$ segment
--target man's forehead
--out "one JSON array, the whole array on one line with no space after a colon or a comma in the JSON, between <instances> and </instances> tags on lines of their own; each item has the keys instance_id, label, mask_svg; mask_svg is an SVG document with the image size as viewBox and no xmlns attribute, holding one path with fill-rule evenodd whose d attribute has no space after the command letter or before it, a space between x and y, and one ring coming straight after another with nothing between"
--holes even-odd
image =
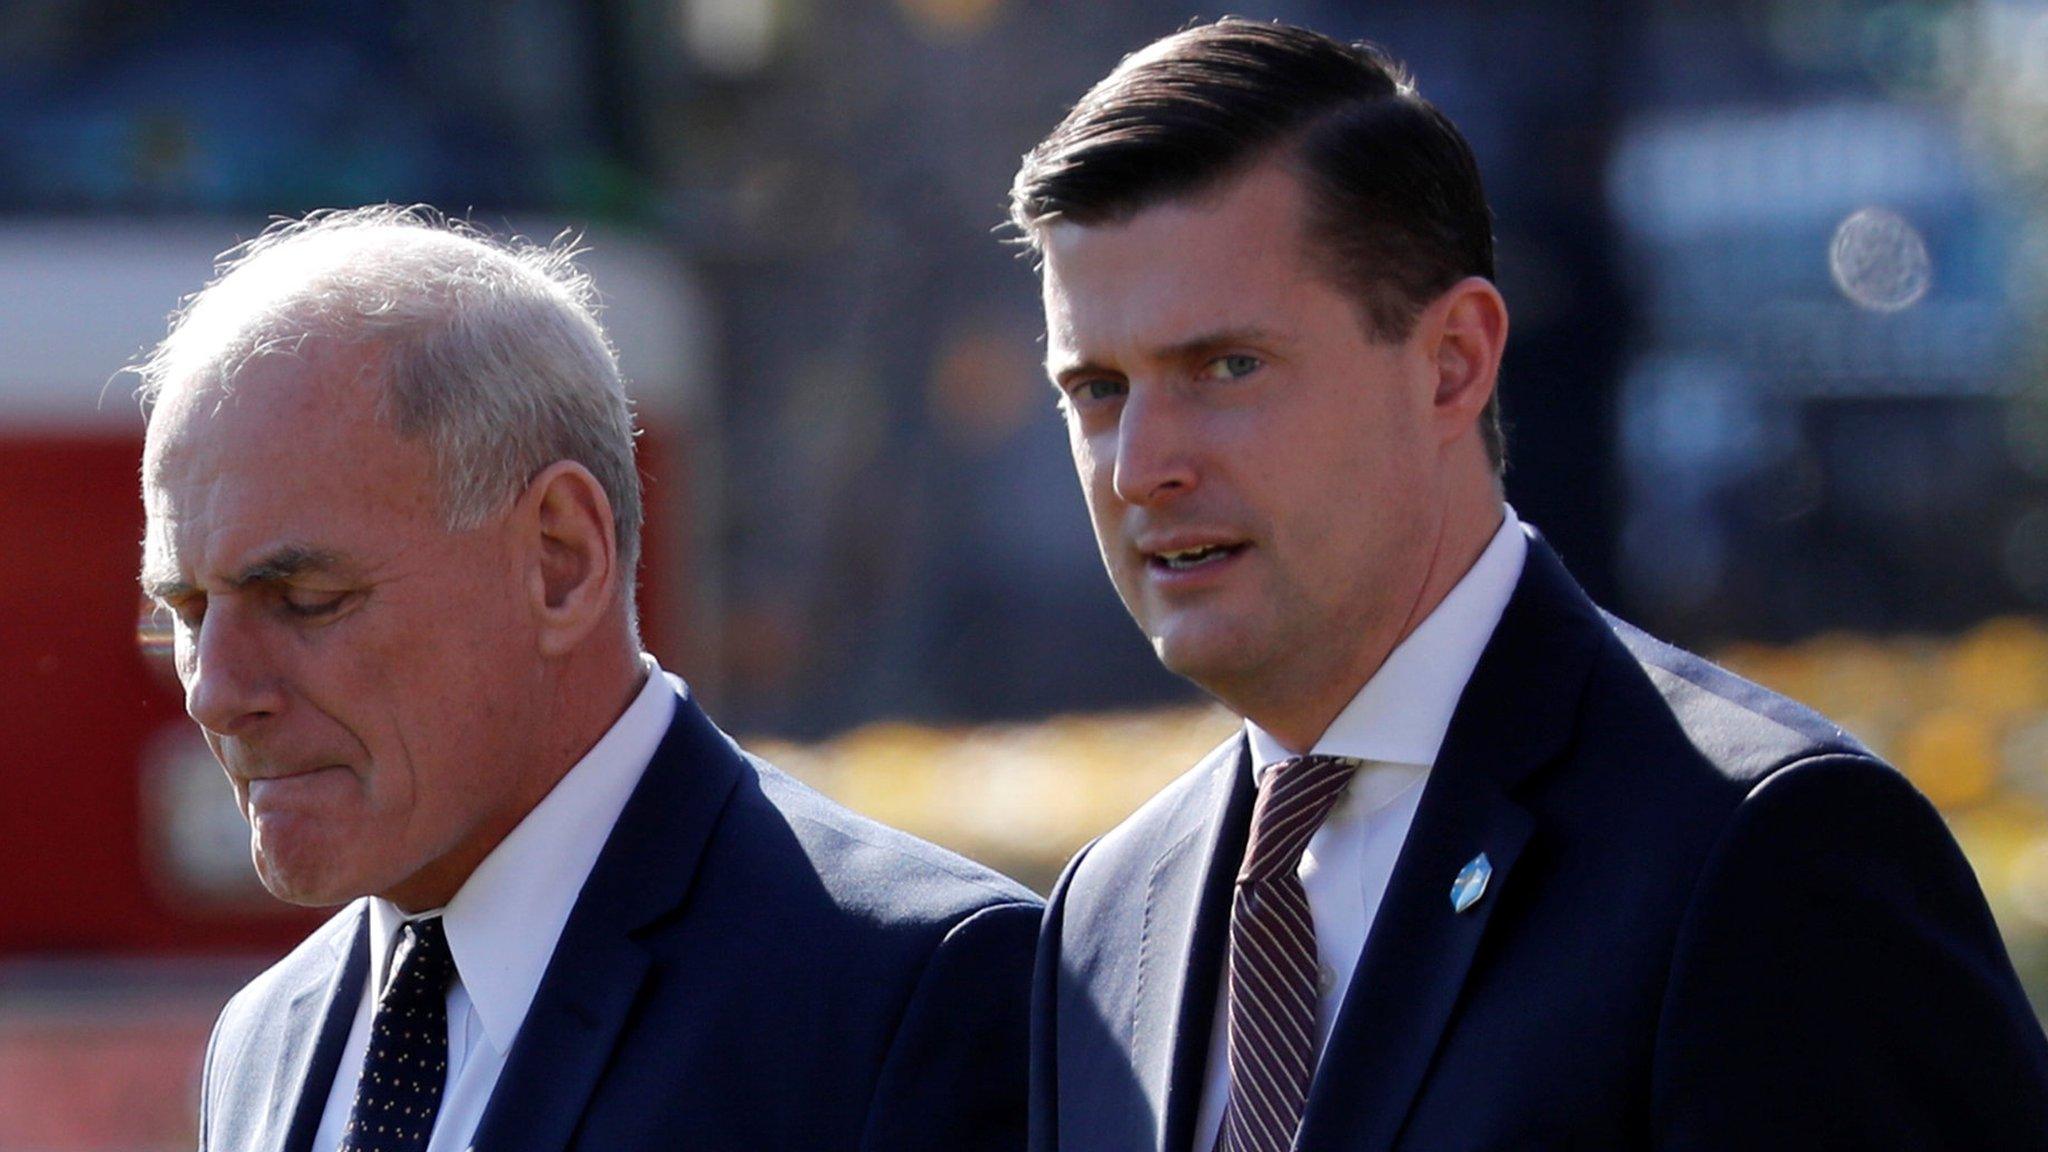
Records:
<instances>
[{"instance_id":1,"label":"man's forehead","mask_svg":"<svg viewBox=\"0 0 2048 1152\"><path fill-rule=\"evenodd\" d=\"M249 498L249 493L172 467L145 479L143 494L145 510L142 571L145 587L170 583L197 584L228 578L255 563L259 557L286 552L331 554L331 550L306 537L308 528L291 515L291 504Z\"/></svg>"},{"instance_id":2,"label":"man's forehead","mask_svg":"<svg viewBox=\"0 0 2048 1152\"><path fill-rule=\"evenodd\" d=\"M1288 311L1309 274L1254 248L1189 253L1169 247L1111 245L1089 252L1085 238L1069 254L1079 251L1080 261L1047 262L1043 297L1048 364L1056 368L1063 361L1121 349L1127 353L1160 353L1224 333L1283 332L1293 327Z\"/></svg>"},{"instance_id":3,"label":"man's forehead","mask_svg":"<svg viewBox=\"0 0 2048 1152\"><path fill-rule=\"evenodd\" d=\"M243 362L230 374L205 374L167 385L152 407L145 440L145 465L178 452L204 451L220 445L244 452L268 443L285 443L308 451L337 434L363 429L389 430L382 415L380 361L374 349L308 341L292 347L268 350Z\"/></svg>"},{"instance_id":4,"label":"man's forehead","mask_svg":"<svg viewBox=\"0 0 2048 1152\"><path fill-rule=\"evenodd\" d=\"M399 436L382 416L374 389L324 363L275 354L252 363L230 388L189 387L166 393L151 419L144 457L142 494L148 522L144 563L206 571L209 578L224 578L267 553L288 547L339 555L350 540L365 545L401 522L429 516L438 524L438 491L425 445Z\"/></svg>"},{"instance_id":5,"label":"man's forehead","mask_svg":"<svg viewBox=\"0 0 2048 1152\"><path fill-rule=\"evenodd\" d=\"M269 337L242 353L204 362L167 379L152 406L152 424L156 413L191 408L214 413L259 400L307 403L374 400L381 396L387 368L387 345L370 338L351 339L310 331L294 331Z\"/></svg>"},{"instance_id":6,"label":"man's forehead","mask_svg":"<svg viewBox=\"0 0 2048 1152\"><path fill-rule=\"evenodd\" d=\"M236 587L318 573L352 573L363 569L370 560L359 548L373 548L388 531L374 515L336 514L332 505L288 493L279 498L262 489L234 483L182 483L174 473L169 483L144 483L145 521L140 579L146 592L160 596L202 587Z\"/></svg>"}]
</instances>

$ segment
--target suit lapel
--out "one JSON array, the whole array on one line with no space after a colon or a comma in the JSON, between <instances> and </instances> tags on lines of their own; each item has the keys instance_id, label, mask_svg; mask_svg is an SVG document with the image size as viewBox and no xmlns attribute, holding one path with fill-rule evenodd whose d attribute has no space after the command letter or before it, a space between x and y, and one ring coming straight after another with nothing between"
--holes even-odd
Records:
<instances>
[{"instance_id":1,"label":"suit lapel","mask_svg":"<svg viewBox=\"0 0 2048 1152\"><path fill-rule=\"evenodd\" d=\"M1140 1035L1149 1025L1153 1035L1173 1035L1165 1095L1162 1149L1171 1152L1189 1149L1205 1080L1218 983L1225 965L1233 881L1243 854L1255 797L1245 741L1241 735L1226 746L1216 779L1198 814L1200 830L1163 855L1155 872L1155 896L1147 902L1147 944L1159 947L1158 955L1174 958L1184 979L1163 989L1139 1008L1156 1018L1140 1021Z\"/></svg>"},{"instance_id":2,"label":"suit lapel","mask_svg":"<svg viewBox=\"0 0 2048 1152\"><path fill-rule=\"evenodd\" d=\"M265 1102L271 1113L264 1126L267 1132L282 1133L282 1142L272 1145L286 1152L312 1152L312 1144L339 1068L342 1051L355 1018L369 970L367 903L358 905L354 929L336 934L342 945L334 965L318 966L322 975L293 993L286 1005L280 1027L281 1042L275 1065L283 1078ZM283 1122L282 1109L292 1107L288 1128Z\"/></svg>"},{"instance_id":3,"label":"suit lapel","mask_svg":"<svg viewBox=\"0 0 2048 1152\"><path fill-rule=\"evenodd\" d=\"M1460 700L1313 1084L1299 1144L1300 1149L1392 1149L1454 1009L1493 911L1514 884L1514 867L1536 826L1529 812L1512 798L1515 786L1565 748L1603 623L1549 548L1534 537L1518 587ZM1483 851L1493 870L1484 898L1463 914L1453 908L1450 887L1462 867Z\"/></svg>"},{"instance_id":4,"label":"suit lapel","mask_svg":"<svg viewBox=\"0 0 2048 1152\"><path fill-rule=\"evenodd\" d=\"M726 802L741 774L741 754L687 697L683 697L667 733L616 824L573 909L475 1135L473 1146L493 1152L556 1152L570 1146L653 960L634 935L637 931L673 913L686 900L698 864Z\"/></svg>"},{"instance_id":5,"label":"suit lapel","mask_svg":"<svg viewBox=\"0 0 2048 1152\"><path fill-rule=\"evenodd\" d=\"M1240 735L1217 749L1173 786L1173 795L1089 848L1063 881L1057 965L1055 1055L1058 1096L1053 1147L1186 1152L1205 1065L1210 1013L1227 929L1228 885L1248 824L1251 788L1241 784L1245 744ZM1220 872L1225 882L1219 905L1212 879Z\"/></svg>"}]
</instances>

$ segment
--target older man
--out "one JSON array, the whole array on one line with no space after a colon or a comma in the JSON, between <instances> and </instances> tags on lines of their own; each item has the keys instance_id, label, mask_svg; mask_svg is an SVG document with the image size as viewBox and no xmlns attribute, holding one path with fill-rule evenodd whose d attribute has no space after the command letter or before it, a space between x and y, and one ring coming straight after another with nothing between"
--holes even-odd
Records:
<instances>
[{"instance_id":1,"label":"older man","mask_svg":"<svg viewBox=\"0 0 2048 1152\"><path fill-rule=\"evenodd\" d=\"M1477 168L1459 132L1382 53L1285 26L1226 21L1175 34L1125 59L1024 162L1013 191L1014 218L1042 258L1048 361L1109 575L1162 661L1242 714L1245 730L1071 864L1047 912L1034 1012L1033 1145L1076 1152L1503 1149L2048 1148L2048 1051L1970 871L1935 812L1903 779L1828 721L1604 616L1503 502L1495 382L1508 327Z\"/></svg>"},{"instance_id":2,"label":"older man","mask_svg":"<svg viewBox=\"0 0 2048 1152\"><path fill-rule=\"evenodd\" d=\"M174 616L176 664L188 700L250 823L255 867L271 892L302 905L353 902L225 1008L205 1060L201 1148L223 1150L823 1149L1006 1148L1021 1141L1024 1001L1037 902L1003 877L839 808L735 747L638 645L631 601L641 513L628 402L584 280L562 252L511 247L405 209L375 208L288 223L246 247L184 311L142 371L150 412L143 468L145 590Z\"/></svg>"}]
</instances>

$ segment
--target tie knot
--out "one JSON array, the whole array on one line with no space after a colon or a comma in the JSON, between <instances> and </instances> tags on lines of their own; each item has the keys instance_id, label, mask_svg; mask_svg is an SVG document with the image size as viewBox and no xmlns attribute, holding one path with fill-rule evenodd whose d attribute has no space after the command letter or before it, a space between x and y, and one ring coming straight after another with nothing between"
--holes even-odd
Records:
<instances>
[{"instance_id":1,"label":"tie knot","mask_svg":"<svg viewBox=\"0 0 2048 1152\"><path fill-rule=\"evenodd\" d=\"M1264 880L1294 869L1317 827L1324 821L1362 762L1354 758L1324 755L1308 755L1284 761L1269 768L1261 784L1253 813L1251 831L1239 877L1240 882Z\"/></svg>"},{"instance_id":2,"label":"tie knot","mask_svg":"<svg viewBox=\"0 0 2048 1152\"><path fill-rule=\"evenodd\" d=\"M386 986L385 998L399 997L414 998L445 995L449 982L456 969L441 916L406 921L400 928L398 942L394 953L392 974Z\"/></svg>"}]
</instances>

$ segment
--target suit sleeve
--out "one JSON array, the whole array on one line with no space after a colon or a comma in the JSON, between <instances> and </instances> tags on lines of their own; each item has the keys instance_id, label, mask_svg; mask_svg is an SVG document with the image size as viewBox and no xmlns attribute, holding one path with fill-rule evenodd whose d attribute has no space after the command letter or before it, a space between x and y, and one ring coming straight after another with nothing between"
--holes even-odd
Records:
<instances>
[{"instance_id":1,"label":"suit sleeve","mask_svg":"<svg viewBox=\"0 0 2048 1152\"><path fill-rule=\"evenodd\" d=\"M1935 810L1896 772L1867 758L1837 754L1803 761L1776 772L1744 799L1705 865L1678 937L1653 1060L1652 1108L1659 1149L1806 1148L2048 1149L2048 1043L2018 981L1972 871Z\"/></svg>"},{"instance_id":2,"label":"suit sleeve","mask_svg":"<svg viewBox=\"0 0 2048 1152\"><path fill-rule=\"evenodd\" d=\"M953 927L932 954L900 1020L881 1073L861 1146L867 1152L1015 1152L1023 1148L1028 1006L1033 946L1041 917L1037 903L1015 902L982 908Z\"/></svg>"}]
</instances>

